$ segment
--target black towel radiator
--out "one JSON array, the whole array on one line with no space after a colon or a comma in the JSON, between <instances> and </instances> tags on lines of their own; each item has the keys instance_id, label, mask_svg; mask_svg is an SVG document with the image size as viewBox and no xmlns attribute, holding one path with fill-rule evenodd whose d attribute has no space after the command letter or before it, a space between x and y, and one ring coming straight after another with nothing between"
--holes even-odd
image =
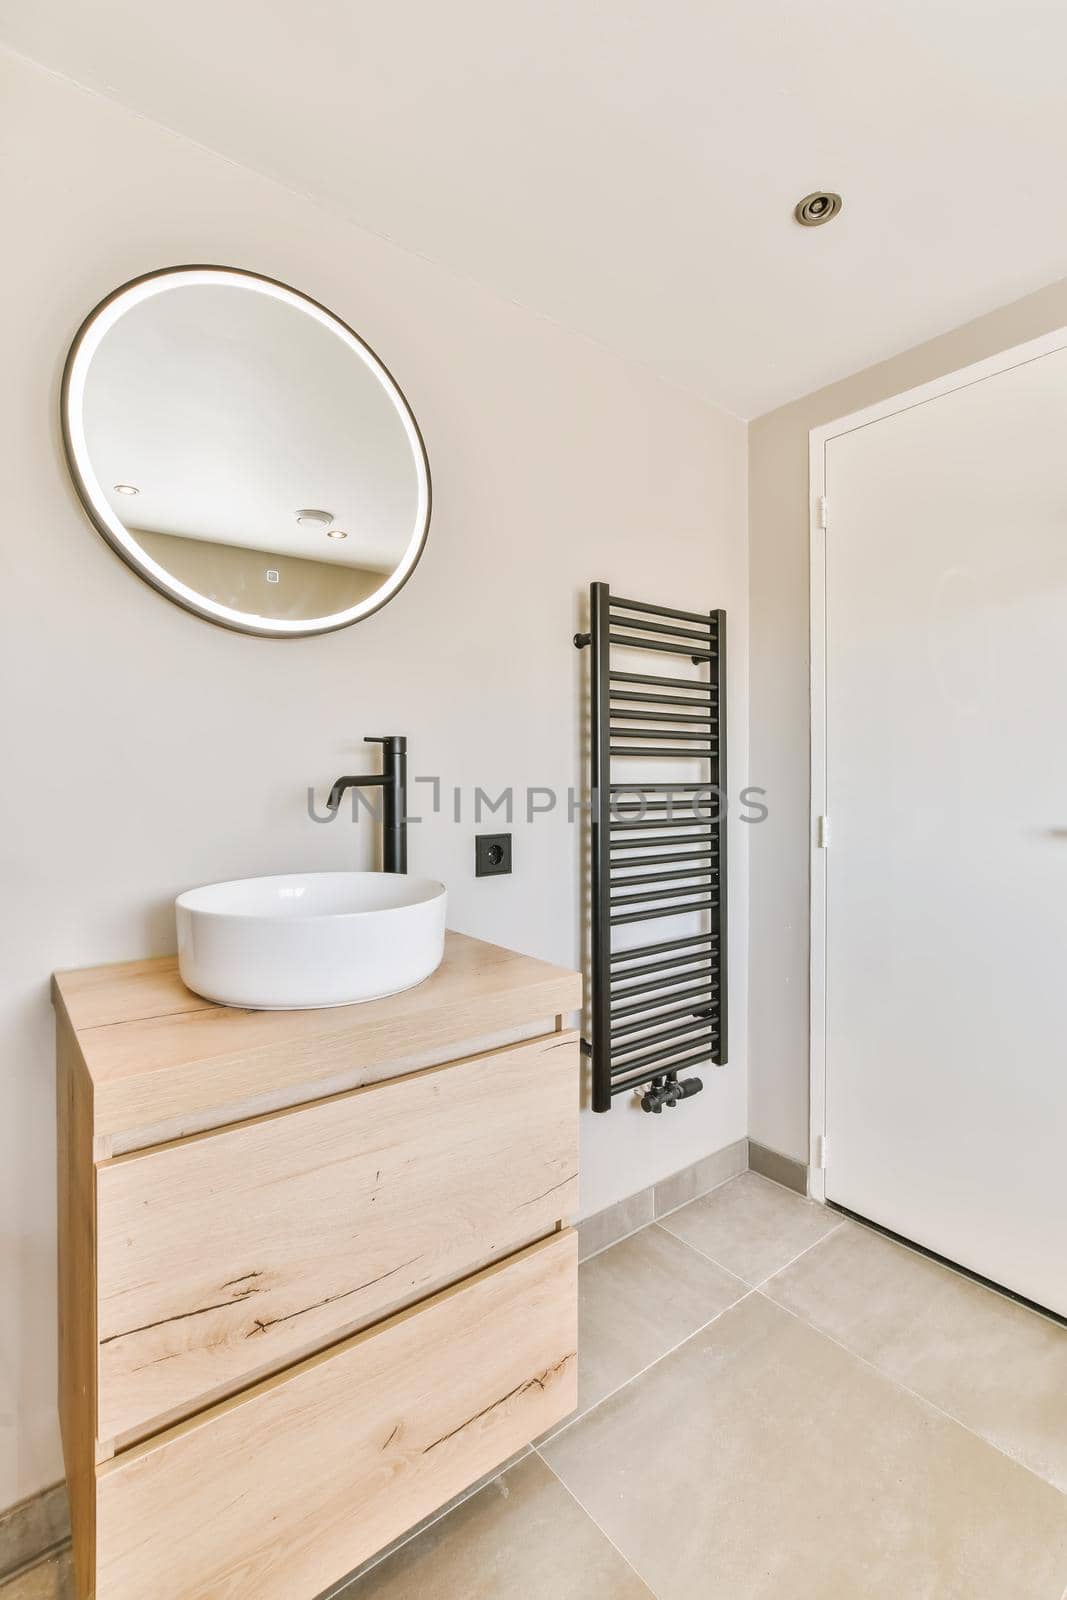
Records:
<instances>
[{"instance_id":1,"label":"black towel radiator","mask_svg":"<svg viewBox=\"0 0 1067 1600\"><path fill-rule=\"evenodd\" d=\"M657 1113L702 1089L701 1079L677 1075L706 1063L725 1064L728 1058L726 796L726 618L723 610L702 614L619 598L603 582L590 589L590 632L573 636L577 648L590 647L591 1035L582 1045L592 1060L592 1109L606 1113L617 1095L643 1089L643 1109ZM642 757L698 760L708 768L706 781L614 782L611 760ZM698 912L700 932L613 950L612 929ZM701 676L677 677L624 670L612 663L619 648L686 656L701 669Z\"/></svg>"}]
</instances>

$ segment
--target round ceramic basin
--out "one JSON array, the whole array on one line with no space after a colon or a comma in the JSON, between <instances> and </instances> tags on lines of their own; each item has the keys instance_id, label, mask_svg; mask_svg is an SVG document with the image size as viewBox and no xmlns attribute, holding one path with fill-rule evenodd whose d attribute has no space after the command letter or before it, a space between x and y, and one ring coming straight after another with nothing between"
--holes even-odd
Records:
<instances>
[{"instance_id":1,"label":"round ceramic basin","mask_svg":"<svg viewBox=\"0 0 1067 1600\"><path fill-rule=\"evenodd\" d=\"M188 989L221 1004L254 1009L301 1009L351 1004L393 994L421 983L435 971L443 956L447 891L433 878L368 871L296 874L222 882L186 891L176 899L179 971Z\"/></svg>"}]
</instances>

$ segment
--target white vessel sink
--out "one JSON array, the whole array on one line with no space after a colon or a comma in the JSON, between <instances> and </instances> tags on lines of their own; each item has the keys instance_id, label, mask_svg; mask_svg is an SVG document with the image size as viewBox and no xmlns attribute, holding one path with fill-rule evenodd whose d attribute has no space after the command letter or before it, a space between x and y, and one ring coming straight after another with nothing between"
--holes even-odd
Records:
<instances>
[{"instance_id":1,"label":"white vessel sink","mask_svg":"<svg viewBox=\"0 0 1067 1600\"><path fill-rule=\"evenodd\" d=\"M179 971L186 986L203 997L223 1004L252 1009L304 1009L349 1004L393 994L421 983L435 971L443 956L447 893L440 881L408 875L368 871L296 874L222 882L185 892L176 899Z\"/></svg>"}]
</instances>

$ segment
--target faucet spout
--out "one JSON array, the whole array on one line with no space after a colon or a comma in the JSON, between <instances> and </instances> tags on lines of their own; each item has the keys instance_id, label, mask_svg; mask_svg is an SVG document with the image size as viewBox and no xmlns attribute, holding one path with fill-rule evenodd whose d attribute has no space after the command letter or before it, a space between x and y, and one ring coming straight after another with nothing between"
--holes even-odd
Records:
<instances>
[{"instance_id":1,"label":"faucet spout","mask_svg":"<svg viewBox=\"0 0 1067 1600\"><path fill-rule=\"evenodd\" d=\"M407 870L407 742L406 736L368 736L365 741L383 745L383 772L379 775L359 776L349 775L338 778L331 787L327 803L328 810L335 813L344 794L350 788L381 787L383 792L382 868L388 872L403 873Z\"/></svg>"},{"instance_id":2,"label":"faucet spout","mask_svg":"<svg viewBox=\"0 0 1067 1600\"><path fill-rule=\"evenodd\" d=\"M387 780L382 775L347 775L336 779L330 790L326 803L327 809L332 812L337 811L344 794L351 788L383 787Z\"/></svg>"}]
</instances>

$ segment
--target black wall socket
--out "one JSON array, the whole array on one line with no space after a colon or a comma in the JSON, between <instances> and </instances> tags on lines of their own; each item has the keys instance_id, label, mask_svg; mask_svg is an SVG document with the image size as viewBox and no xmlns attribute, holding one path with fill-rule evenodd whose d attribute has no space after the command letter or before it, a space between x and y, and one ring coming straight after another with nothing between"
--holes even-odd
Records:
<instances>
[{"instance_id":1,"label":"black wall socket","mask_svg":"<svg viewBox=\"0 0 1067 1600\"><path fill-rule=\"evenodd\" d=\"M476 835L475 848L476 876L482 876L510 874L512 870L512 836L508 833Z\"/></svg>"}]
</instances>

